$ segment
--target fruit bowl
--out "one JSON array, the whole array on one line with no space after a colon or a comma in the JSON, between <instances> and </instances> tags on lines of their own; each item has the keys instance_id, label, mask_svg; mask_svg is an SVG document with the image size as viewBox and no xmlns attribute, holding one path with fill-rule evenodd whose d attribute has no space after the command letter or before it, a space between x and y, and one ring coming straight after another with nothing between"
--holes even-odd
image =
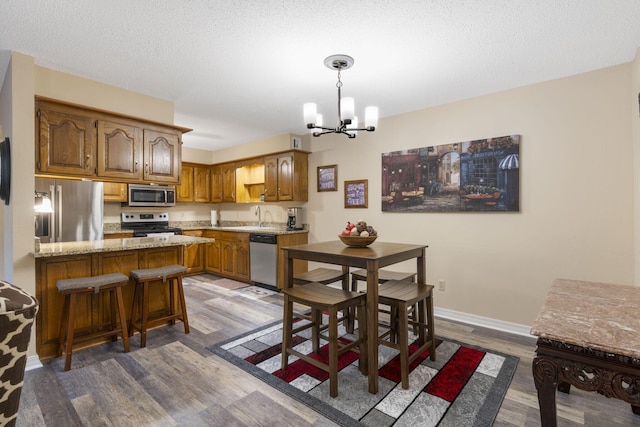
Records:
<instances>
[{"instance_id":1,"label":"fruit bowl","mask_svg":"<svg viewBox=\"0 0 640 427\"><path fill-rule=\"evenodd\" d=\"M378 236L349 236L339 235L340 240L346 245L350 247L366 247L372 243L376 240Z\"/></svg>"}]
</instances>

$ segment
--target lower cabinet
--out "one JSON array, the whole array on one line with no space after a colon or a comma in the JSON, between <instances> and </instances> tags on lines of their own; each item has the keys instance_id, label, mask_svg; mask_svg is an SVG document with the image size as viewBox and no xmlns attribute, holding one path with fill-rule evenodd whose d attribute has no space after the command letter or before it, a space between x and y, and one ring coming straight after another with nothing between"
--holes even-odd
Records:
<instances>
[{"instance_id":1,"label":"lower cabinet","mask_svg":"<svg viewBox=\"0 0 640 427\"><path fill-rule=\"evenodd\" d=\"M299 245L308 243L308 233L295 233L291 234L286 234L278 235L277 240L277 248L278 252L277 261L277 285L279 289L283 289L285 284L284 272L285 270L286 260L283 254L282 248L289 246ZM300 260L295 259L293 265L293 274L296 275L308 271L308 261Z\"/></svg>"},{"instance_id":2,"label":"lower cabinet","mask_svg":"<svg viewBox=\"0 0 640 427\"><path fill-rule=\"evenodd\" d=\"M209 230L205 230L203 236L207 238L212 238L216 241L205 244L205 270L210 273L217 274L221 274L222 271L221 266L221 258L222 256L221 249L220 232L216 231Z\"/></svg>"},{"instance_id":3,"label":"lower cabinet","mask_svg":"<svg viewBox=\"0 0 640 427\"><path fill-rule=\"evenodd\" d=\"M203 265L203 271L225 277L248 283L250 283L250 265L249 242L249 233L243 233L212 230L200 230L202 237L215 239L215 241L199 245L202 249ZM189 256L185 251L185 266L189 267L187 260ZM187 234L184 230L182 234Z\"/></svg>"},{"instance_id":4,"label":"lower cabinet","mask_svg":"<svg viewBox=\"0 0 640 427\"><path fill-rule=\"evenodd\" d=\"M202 243L198 244L193 244L185 246L184 251L184 261L183 265L187 268L187 274L196 274L205 271L205 259L206 245ZM199 237L203 236L203 230L183 230L183 235Z\"/></svg>"},{"instance_id":5,"label":"lower cabinet","mask_svg":"<svg viewBox=\"0 0 640 427\"><path fill-rule=\"evenodd\" d=\"M249 233L244 233L213 230L183 230L184 235L216 239L212 242L184 246L183 257L183 264L187 269L187 274L196 274L205 272L229 278L251 284L250 263L250 252ZM282 289L284 285L284 275L285 261L282 255L282 247L308 243L308 234L304 233L278 234L277 241L278 256L277 261L277 286ZM294 260L294 275L307 271L309 265L306 261Z\"/></svg>"},{"instance_id":6,"label":"lower cabinet","mask_svg":"<svg viewBox=\"0 0 640 427\"><path fill-rule=\"evenodd\" d=\"M40 303L36 319L36 350L41 360L56 356L61 318L64 299L57 289L56 284L57 280L101 275L119 272L128 276L131 270L139 269L154 268L172 264L182 264L183 260L182 245L165 247L90 254L84 255L65 256L36 259L36 297ZM79 295L75 318L75 328L77 333L98 331L110 324L110 307L111 301L100 294ZM169 303L169 292L166 286L150 286L150 313L166 310ZM133 281L123 287L125 310L128 322L130 316L134 290ZM99 338L87 345L106 341L111 338Z\"/></svg>"},{"instance_id":7,"label":"lower cabinet","mask_svg":"<svg viewBox=\"0 0 640 427\"><path fill-rule=\"evenodd\" d=\"M250 274L249 233L220 232L221 250L221 274L227 277L246 282L250 281Z\"/></svg>"}]
</instances>

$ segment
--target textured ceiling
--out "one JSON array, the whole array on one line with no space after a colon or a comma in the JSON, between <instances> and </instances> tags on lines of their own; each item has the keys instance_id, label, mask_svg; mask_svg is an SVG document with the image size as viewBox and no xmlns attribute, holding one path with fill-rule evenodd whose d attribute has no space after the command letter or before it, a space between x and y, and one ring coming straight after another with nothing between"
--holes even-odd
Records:
<instances>
[{"instance_id":1,"label":"textured ceiling","mask_svg":"<svg viewBox=\"0 0 640 427\"><path fill-rule=\"evenodd\" d=\"M376 0L356 1L334 0L182 0L56 0L0 0L0 78L5 72L10 50L32 55L39 65L175 102L175 123L195 130L184 136L185 146L213 150L284 133L305 133L302 116L302 103L316 101L327 125L333 125L336 113L336 73L323 66L324 57L341 52L355 57L355 65L342 73L343 95L356 97L356 113L362 116L365 105L377 105L383 117L632 61L640 44L640 0Z\"/></svg>"}]
</instances>

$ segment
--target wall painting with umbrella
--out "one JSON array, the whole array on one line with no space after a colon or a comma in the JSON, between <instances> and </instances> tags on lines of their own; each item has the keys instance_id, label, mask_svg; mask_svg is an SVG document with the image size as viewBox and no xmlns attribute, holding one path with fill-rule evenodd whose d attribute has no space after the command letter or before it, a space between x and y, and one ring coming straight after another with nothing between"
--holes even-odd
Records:
<instances>
[{"instance_id":1,"label":"wall painting with umbrella","mask_svg":"<svg viewBox=\"0 0 640 427\"><path fill-rule=\"evenodd\" d=\"M491 138L396 151L382 154L382 211L395 212L519 212L520 135L509 135Z\"/></svg>"}]
</instances>

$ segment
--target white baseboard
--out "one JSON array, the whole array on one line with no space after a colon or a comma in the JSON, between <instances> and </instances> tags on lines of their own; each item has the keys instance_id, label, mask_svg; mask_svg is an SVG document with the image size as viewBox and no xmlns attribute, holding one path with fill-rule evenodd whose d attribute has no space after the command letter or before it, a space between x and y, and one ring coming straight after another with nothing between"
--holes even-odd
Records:
<instances>
[{"instance_id":1,"label":"white baseboard","mask_svg":"<svg viewBox=\"0 0 640 427\"><path fill-rule=\"evenodd\" d=\"M31 355L33 356L28 356L26 365L25 370L26 371L39 368L43 366L38 356L36 355Z\"/></svg>"},{"instance_id":2,"label":"white baseboard","mask_svg":"<svg viewBox=\"0 0 640 427\"><path fill-rule=\"evenodd\" d=\"M528 337L535 339L535 337L530 334L531 327L529 326L503 321L475 315L436 307L433 314L437 317L469 324L518 335Z\"/></svg>"}]
</instances>

